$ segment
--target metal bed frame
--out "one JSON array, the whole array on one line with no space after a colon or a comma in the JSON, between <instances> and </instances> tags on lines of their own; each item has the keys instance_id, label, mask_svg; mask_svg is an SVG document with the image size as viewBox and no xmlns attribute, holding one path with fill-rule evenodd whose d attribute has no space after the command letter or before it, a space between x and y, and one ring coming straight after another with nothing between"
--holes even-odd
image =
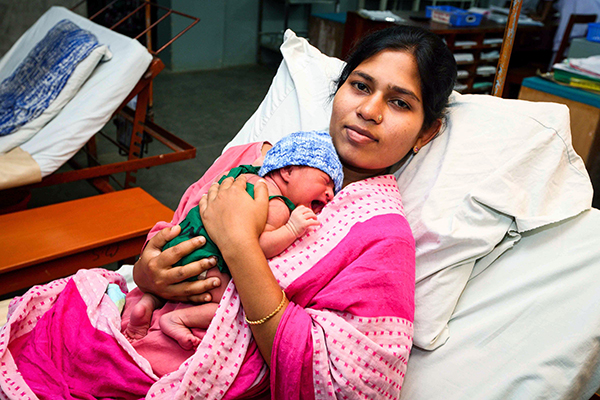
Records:
<instances>
[{"instance_id":1,"label":"metal bed frame","mask_svg":"<svg viewBox=\"0 0 600 400\"><path fill-rule=\"evenodd\" d=\"M101 131L92 137L82 149L87 154L87 165L82 165L73 158L67 162L73 170L56 172L43 178L40 182L6 190L0 191L0 196L4 198L0 204L0 214L25 209L31 197L31 189L82 180L88 180L101 194L116 191L110 181L111 177L114 183L122 188L129 188L136 184L136 172L140 169L195 158L196 148L155 123L152 119L152 92L153 80L165 67L164 63L158 58L159 54L198 22L198 18L158 5L146 0L142 0L140 6L109 28L113 30L141 11L145 11L145 29L134 37L137 41L146 34L146 46L153 58L147 70L128 96L111 117L111 121L117 114L133 125L129 146L124 146ZM172 15L177 15L191 20L187 26L157 50L152 49L151 31L162 21ZM96 138L99 135L118 147L121 153L128 155L125 161L102 164L98 158ZM143 156L143 143L145 134L167 147L169 151L157 155ZM152 6L167 12L152 23L150 18ZM89 18L94 20L120 0L114 0ZM124 183L120 183L112 175L125 172ZM137 96L135 111L126 105ZM70 9L74 10L81 6L86 0L82 0Z\"/></svg>"}]
</instances>

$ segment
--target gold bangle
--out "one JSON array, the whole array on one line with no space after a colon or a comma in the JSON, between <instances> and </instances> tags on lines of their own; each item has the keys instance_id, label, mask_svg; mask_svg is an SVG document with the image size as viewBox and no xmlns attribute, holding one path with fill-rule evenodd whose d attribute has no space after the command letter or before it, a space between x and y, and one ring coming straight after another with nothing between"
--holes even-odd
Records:
<instances>
[{"instance_id":1,"label":"gold bangle","mask_svg":"<svg viewBox=\"0 0 600 400\"><path fill-rule=\"evenodd\" d=\"M287 299L286 295L284 290L282 290L283 297L280 303L276 309L268 315L264 317L261 319L253 321L249 320L245 315L245 321L250 325L260 325L266 322L267 321L279 312L283 307Z\"/></svg>"}]
</instances>

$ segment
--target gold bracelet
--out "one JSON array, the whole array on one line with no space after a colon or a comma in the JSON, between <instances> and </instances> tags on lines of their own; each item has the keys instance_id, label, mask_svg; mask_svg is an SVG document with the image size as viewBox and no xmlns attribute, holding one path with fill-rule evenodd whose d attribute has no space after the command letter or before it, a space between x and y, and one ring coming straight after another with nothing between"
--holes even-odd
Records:
<instances>
[{"instance_id":1,"label":"gold bracelet","mask_svg":"<svg viewBox=\"0 0 600 400\"><path fill-rule=\"evenodd\" d=\"M265 317L261 319L253 321L249 320L245 315L245 321L250 325L260 325L266 322L267 321L279 312L283 307L287 299L286 295L284 290L282 290L283 297L280 304L278 306L275 310Z\"/></svg>"}]
</instances>

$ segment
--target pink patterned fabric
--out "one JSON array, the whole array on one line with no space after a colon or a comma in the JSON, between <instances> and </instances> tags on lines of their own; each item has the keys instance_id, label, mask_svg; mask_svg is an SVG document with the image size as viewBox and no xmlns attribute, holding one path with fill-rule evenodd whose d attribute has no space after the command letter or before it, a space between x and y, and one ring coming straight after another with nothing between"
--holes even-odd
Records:
<instances>
[{"instance_id":1,"label":"pink patterned fabric","mask_svg":"<svg viewBox=\"0 0 600 400\"><path fill-rule=\"evenodd\" d=\"M320 214L321 229L302 238L293 246L269 263L289 297L295 304L287 309L280 324L274 343L271 377L271 387L274 397L279 399L296 398L318 399L331 398L398 398L401 388L412 343L414 304L414 242L409 226L404 218L399 194L393 176L383 176L348 185ZM312 381L312 387L306 384Z\"/></svg>"},{"instance_id":2,"label":"pink patterned fabric","mask_svg":"<svg viewBox=\"0 0 600 400\"><path fill-rule=\"evenodd\" d=\"M391 176L381 176L352 184L343 189L318 217L322 226L307 233L283 253L269 261L272 271L291 302L284 314L275 338L270 374L253 341L234 283L230 282L213 320L196 352L175 371L157 379L147 360L138 355L119 331L120 323L116 310L103 293L108 282L117 282L124 290L124 283L116 274L103 270L81 271L73 277L92 326L111 337L124 351L112 356L125 358L154 381L147 394L146 399L216 399L241 397L268 375L273 397L278 399L365 398L398 398L404 376L412 342L414 303L414 239L405 218L395 179ZM0 330L0 386L6 398L36 398L18 371L8 344L31 331L41 317L56 301L68 281L60 280L42 287L34 288L11 304L8 324ZM179 207L184 210L195 201L196 193L188 191ZM245 146L243 153L261 147ZM202 187L202 180L195 185Z\"/></svg>"},{"instance_id":3,"label":"pink patterned fabric","mask_svg":"<svg viewBox=\"0 0 600 400\"><path fill-rule=\"evenodd\" d=\"M24 296L15 298L10 304L7 324L0 329L0 398L21 399L37 399L29 383L42 398L68 397L68 393L78 398L87 398L82 391L94 386L100 399L106 391L111 394L117 393L122 396L124 388L134 394L147 387L157 378L153 373L148 361L139 356L119 331L120 327L120 316L117 308L105 293L108 283L117 283L123 291L127 290L125 280L117 273L100 269L81 270L71 278L57 280L42 286L34 286ZM113 366L113 371L128 371L125 382L118 377L105 375ZM69 381L76 371L84 371L73 381ZM109 378L107 390L105 382L101 384L101 378ZM57 376L61 369L67 372L62 376ZM43 376L39 371L45 371L49 376ZM95 365L89 360L99 360Z\"/></svg>"}]
</instances>

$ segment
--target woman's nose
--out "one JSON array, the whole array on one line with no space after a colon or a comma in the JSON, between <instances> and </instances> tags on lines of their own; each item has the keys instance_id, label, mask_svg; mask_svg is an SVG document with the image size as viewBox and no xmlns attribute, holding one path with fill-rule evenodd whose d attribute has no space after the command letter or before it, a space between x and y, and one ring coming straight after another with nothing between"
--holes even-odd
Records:
<instances>
[{"instance_id":1,"label":"woman's nose","mask_svg":"<svg viewBox=\"0 0 600 400\"><path fill-rule=\"evenodd\" d=\"M383 110L381 105L382 103L381 99L376 95L371 95L364 99L364 100L359 106L357 110L358 114L364 119L368 121L369 120L379 123L382 121Z\"/></svg>"}]
</instances>

